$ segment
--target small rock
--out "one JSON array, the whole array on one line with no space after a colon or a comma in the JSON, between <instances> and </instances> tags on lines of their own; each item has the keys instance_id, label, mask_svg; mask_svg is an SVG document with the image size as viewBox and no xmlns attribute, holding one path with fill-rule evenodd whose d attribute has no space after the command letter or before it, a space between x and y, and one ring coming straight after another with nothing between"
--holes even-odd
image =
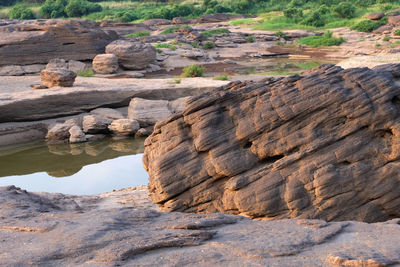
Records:
<instances>
[{"instance_id":1,"label":"small rock","mask_svg":"<svg viewBox=\"0 0 400 267\"><path fill-rule=\"evenodd\" d=\"M86 141L86 137L84 133L80 127L75 125L69 129L69 135L70 133L69 142L72 143L77 143L84 142Z\"/></svg>"},{"instance_id":2,"label":"small rock","mask_svg":"<svg viewBox=\"0 0 400 267\"><path fill-rule=\"evenodd\" d=\"M149 130L145 128L141 128L136 132L136 136L139 137L145 137L151 135L152 131Z\"/></svg>"},{"instance_id":3,"label":"small rock","mask_svg":"<svg viewBox=\"0 0 400 267\"><path fill-rule=\"evenodd\" d=\"M379 20L385 16L385 14L381 12L375 12L373 13L367 14L366 17L367 19L372 20Z\"/></svg>"},{"instance_id":4,"label":"small rock","mask_svg":"<svg viewBox=\"0 0 400 267\"><path fill-rule=\"evenodd\" d=\"M28 65L22 66L23 71L24 69L25 74L34 74L42 72L40 71L46 68L46 65L38 64L34 64L32 65Z\"/></svg>"},{"instance_id":5,"label":"small rock","mask_svg":"<svg viewBox=\"0 0 400 267\"><path fill-rule=\"evenodd\" d=\"M113 120L124 119L124 117L122 113L117 110L109 108L98 108L96 109L95 109L90 112L91 114L96 115L100 117L109 119Z\"/></svg>"},{"instance_id":6,"label":"small rock","mask_svg":"<svg viewBox=\"0 0 400 267\"><path fill-rule=\"evenodd\" d=\"M202 50L198 49L194 49L190 50L186 50L181 53L181 56L189 58L196 59L202 57L206 56L205 55L205 54Z\"/></svg>"},{"instance_id":7,"label":"small rock","mask_svg":"<svg viewBox=\"0 0 400 267\"><path fill-rule=\"evenodd\" d=\"M72 127L76 125L76 122L73 120L67 120L66 122L62 123L57 123L54 125L50 126L48 132L46 136L46 140L49 142L57 142L64 141L68 140L70 136L70 132L69 131Z\"/></svg>"},{"instance_id":8,"label":"small rock","mask_svg":"<svg viewBox=\"0 0 400 267\"><path fill-rule=\"evenodd\" d=\"M106 50L106 54L113 54L117 56L119 60L119 64L123 67L127 69L134 70L139 70L144 69L156 60L156 51L154 47L149 44L145 44L141 42L134 41L128 40L117 40L107 45Z\"/></svg>"},{"instance_id":9,"label":"small rock","mask_svg":"<svg viewBox=\"0 0 400 267\"><path fill-rule=\"evenodd\" d=\"M95 57L92 62L94 71L97 73L104 74L111 74L116 72L118 68L118 58L116 55L112 54L100 54Z\"/></svg>"},{"instance_id":10,"label":"small rock","mask_svg":"<svg viewBox=\"0 0 400 267\"><path fill-rule=\"evenodd\" d=\"M108 126L111 124L113 120L94 115L87 115L83 117L83 131L86 133L92 134L103 133L108 133Z\"/></svg>"},{"instance_id":11,"label":"small rock","mask_svg":"<svg viewBox=\"0 0 400 267\"><path fill-rule=\"evenodd\" d=\"M33 84L35 85L31 85L32 89L36 90L41 89L48 89L48 87L40 84Z\"/></svg>"},{"instance_id":12,"label":"small rock","mask_svg":"<svg viewBox=\"0 0 400 267\"><path fill-rule=\"evenodd\" d=\"M158 65L153 64L149 64L149 65L146 69L147 72L155 72L161 70L161 67Z\"/></svg>"},{"instance_id":13,"label":"small rock","mask_svg":"<svg viewBox=\"0 0 400 267\"><path fill-rule=\"evenodd\" d=\"M76 77L76 73L70 70L64 69L46 69L42 70L40 75L41 79L41 84L50 88L53 87L57 86L68 87L72 87Z\"/></svg>"},{"instance_id":14,"label":"small rock","mask_svg":"<svg viewBox=\"0 0 400 267\"><path fill-rule=\"evenodd\" d=\"M97 141L105 138L107 136L103 134L87 134L86 137L86 141L90 142L95 141Z\"/></svg>"},{"instance_id":15,"label":"small rock","mask_svg":"<svg viewBox=\"0 0 400 267\"><path fill-rule=\"evenodd\" d=\"M87 70L89 68L85 63L78 61L74 60L70 60L68 63L68 69L77 73L81 71Z\"/></svg>"},{"instance_id":16,"label":"small rock","mask_svg":"<svg viewBox=\"0 0 400 267\"><path fill-rule=\"evenodd\" d=\"M118 136L123 136L134 135L140 127L138 122L136 120L124 119L117 119L119 120L114 120L108 128L112 133Z\"/></svg>"},{"instance_id":17,"label":"small rock","mask_svg":"<svg viewBox=\"0 0 400 267\"><path fill-rule=\"evenodd\" d=\"M46 69L68 69L68 65L65 59L61 59L57 58L55 59L51 59L46 66Z\"/></svg>"}]
</instances>

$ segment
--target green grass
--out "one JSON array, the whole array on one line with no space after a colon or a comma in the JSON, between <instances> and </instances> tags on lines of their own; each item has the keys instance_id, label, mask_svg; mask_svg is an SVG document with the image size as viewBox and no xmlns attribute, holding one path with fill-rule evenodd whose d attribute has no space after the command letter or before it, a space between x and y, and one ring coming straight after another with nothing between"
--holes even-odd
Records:
<instances>
[{"instance_id":1,"label":"green grass","mask_svg":"<svg viewBox=\"0 0 400 267\"><path fill-rule=\"evenodd\" d=\"M391 38L388 36L386 36L382 38L382 41L387 41L385 42L390 41Z\"/></svg>"},{"instance_id":2,"label":"green grass","mask_svg":"<svg viewBox=\"0 0 400 267\"><path fill-rule=\"evenodd\" d=\"M396 36L400 36L400 29L396 29L394 32L395 37Z\"/></svg>"},{"instance_id":3,"label":"green grass","mask_svg":"<svg viewBox=\"0 0 400 267\"><path fill-rule=\"evenodd\" d=\"M231 32L226 28L216 28L218 29L214 29L202 32L202 35L208 37L215 36L213 35L226 34Z\"/></svg>"},{"instance_id":4,"label":"green grass","mask_svg":"<svg viewBox=\"0 0 400 267\"><path fill-rule=\"evenodd\" d=\"M224 75L220 75L213 78L214 80L218 80L225 81L229 80L230 76L229 76L225 74Z\"/></svg>"},{"instance_id":5,"label":"green grass","mask_svg":"<svg viewBox=\"0 0 400 267\"><path fill-rule=\"evenodd\" d=\"M202 45L203 49L211 49L215 47L215 43L212 41L207 41Z\"/></svg>"},{"instance_id":6,"label":"green grass","mask_svg":"<svg viewBox=\"0 0 400 267\"><path fill-rule=\"evenodd\" d=\"M77 76L84 77L93 77L95 74L93 70L94 69L87 69L89 70L85 70L77 72Z\"/></svg>"},{"instance_id":7,"label":"green grass","mask_svg":"<svg viewBox=\"0 0 400 267\"><path fill-rule=\"evenodd\" d=\"M157 49L165 48L175 51L177 48L177 46L167 43L158 43L153 46Z\"/></svg>"},{"instance_id":8,"label":"green grass","mask_svg":"<svg viewBox=\"0 0 400 267\"><path fill-rule=\"evenodd\" d=\"M137 32L124 35L126 37L131 37L135 38L140 37L149 36L150 34L150 32L146 31L139 31Z\"/></svg>"},{"instance_id":9,"label":"green grass","mask_svg":"<svg viewBox=\"0 0 400 267\"><path fill-rule=\"evenodd\" d=\"M181 79L177 78L176 78L172 81L166 82L169 84L180 84L181 83Z\"/></svg>"},{"instance_id":10,"label":"green grass","mask_svg":"<svg viewBox=\"0 0 400 267\"><path fill-rule=\"evenodd\" d=\"M255 42L255 38L252 36L248 36L247 35L246 40L248 43L251 43Z\"/></svg>"},{"instance_id":11,"label":"green grass","mask_svg":"<svg viewBox=\"0 0 400 267\"><path fill-rule=\"evenodd\" d=\"M183 78L198 77L202 77L206 69L205 67L197 65L192 65L184 68L182 73L181 76Z\"/></svg>"},{"instance_id":12,"label":"green grass","mask_svg":"<svg viewBox=\"0 0 400 267\"><path fill-rule=\"evenodd\" d=\"M386 19L382 19L378 21L364 20L363 20L354 25L350 27L350 29L361 32L371 32L383 25L386 24L387 20Z\"/></svg>"},{"instance_id":13,"label":"green grass","mask_svg":"<svg viewBox=\"0 0 400 267\"><path fill-rule=\"evenodd\" d=\"M342 38L336 38L332 36L332 32L327 31L324 35L320 36L311 36L302 38L298 40L298 43L301 44L309 46L315 48L323 46L336 46L346 41Z\"/></svg>"},{"instance_id":14,"label":"green grass","mask_svg":"<svg viewBox=\"0 0 400 267\"><path fill-rule=\"evenodd\" d=\"M239 19L230 21L229 23L234 26L244 25L244 24L246 25L251 24L257 21L253 18L246 18L244 19Z\"/></svg>"},{"instance_id":15,"label":"green grass","mask_svg":"<svg viewBox=\"0 0 400 267\"><path fill-rule=\"evenodd\" d=\"M319 62L305 62L303 63L297 63L295 64L296 66L297 67L304 70L309 69L311 69L319 66L323 64Z\"/></svg>"},{"instance_id":16,"label":"green grass","mask_svg":"<svg viewBox=\"0 0 400 267\"><path fill-rule=\"evenodd\" d=\"M163 34L169 34L173 33L177 30L182 29L180 28L192 29L192 27L188 25L177 25L179 26L174 26L166 28L165 30L160 33Z\"/></svg>"}]
</instances>

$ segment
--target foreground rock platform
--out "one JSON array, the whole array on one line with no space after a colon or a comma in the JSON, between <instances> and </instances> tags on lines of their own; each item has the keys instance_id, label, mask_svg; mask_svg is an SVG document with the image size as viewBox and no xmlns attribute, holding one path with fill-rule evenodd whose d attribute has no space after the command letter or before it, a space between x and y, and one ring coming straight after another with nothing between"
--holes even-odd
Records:
<instances>
[{"instance_id":1,"label":"foreground rock platform","mask_svg":"<svg viewBox=\"0 0 400 267\"><path fill-rule=\"evenodd\" d=\"M37 265L42 266L207 266L376 266L386 266L400 264L400 247L398 241L400 233L400 220L393 220L383 223L370 224L358 222L326 222L319 220L298 220L254 221L240 216L220 214L191 214L174 212L170 213L161 213L148 197L148 192L145 187L129 188L92 196L78 196L44 193L31 193L12 186L0 188L0 256L2 265L9 266Z\"/></svg>"},{"instance_id":2,"label":"foreground rock platform","mask_svg":"<svg viewBox=\"0 0 400 267\"><path fill-rule=\"evenodd\" d=\"M0 80L0 122L31 121L58 117L82 113L100 107L120 107L127 106L133 97L139 97L147 99L156 99L173 100L178 98L200 94L214 89L230 82L224 81L216 81L211 79L199 78L182 79L181 84L171 84L172 79L112 79L91 77L91 78L78 77L73 87L65 88L58 87L44 90L32 90L28 85L38 83L39 77L26 77L20 80L16 77L3 77ZM12 84L16 81L17 85Z\"/></svg>"},{"instance_id":3,"label":"foreground rock platform","mask_svg":"<svg viewBox=\"0 0 400 267\"><path fill-rule=\"evenodd\" d=\"M256 83L235 83L189 100L184 111L176 114L157 124L153 133L145 142L144 165L150 176L149 189L152 200L159 205L163 211L177 211L209 213L219 211L247 216L252 218L271 219L293 218L335 220L355 220L369 222L383 221L400 217L400 149L400 89L399 85L400 65L383 65L374 69L358 68L345 70L334 65L325 65L303 74L284 78L272 78Z\"/></svg>"}]
</instances>

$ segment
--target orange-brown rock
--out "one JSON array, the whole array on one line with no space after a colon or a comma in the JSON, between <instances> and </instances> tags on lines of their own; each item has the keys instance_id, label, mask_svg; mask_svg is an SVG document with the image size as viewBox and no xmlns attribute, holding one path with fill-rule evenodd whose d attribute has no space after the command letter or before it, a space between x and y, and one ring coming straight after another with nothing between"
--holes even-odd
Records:
<instances>
[{"instance_id":1,"label":"orange-brown rock","mask_svg":"<svg viewBox=\"0 0 400 267\"><path fill-rule=\"evenodd\" d=\"M173 115L166 120L155 125L154 133L145 141L144 165L150 176L149 188L151 199L165 211L206 212L224 212L262 219L303 218L317 218L330 221L335 220L381 221L400 216L400 80L400 65L386 65L371 69L365 68L345 69L331 65L325 65L306 73L284 78L269 78L257 83L233 83L212 92L195 97L189 100L184 111Z\"/></svg>"}]
</instances>

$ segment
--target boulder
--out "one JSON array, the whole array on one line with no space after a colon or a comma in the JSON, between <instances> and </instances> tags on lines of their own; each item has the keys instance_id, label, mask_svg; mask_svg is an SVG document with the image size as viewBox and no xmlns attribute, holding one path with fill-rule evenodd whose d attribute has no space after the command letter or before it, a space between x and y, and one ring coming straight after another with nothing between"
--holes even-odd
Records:
<instances>
[{"instance_id":1,"label":"boulder","mask_svg":"<svg viewBox=\"0 0 400 267\"><path fill-rule=\"evenodd\" d=\"M135 70L139 70L144 69L156 60L156 51L154 47L149 44L145 44L141 42L134 41L128 40L117 40L107 45L106 50L106 54L113 54L117 56L119 60L119 64L123 67L127 69Z\"/></svg>"},{"instance_id":2,"label":"boulder","mask_svg":"<svg viewBox=\"0 0 400 267\"><path fill-rule=\"evenodd\" d=\"M84 142L86 141L86 137L84 133L80 127L75 125L76 126L72 126L69 130L70 137L69 138L69 142L72 143L77 143Z\"/></svg>"},{"instance_id":3,"label":"boulder","mask_svg":"<svg viewBox=\"0 0 400 267\"><path fill-rule=\"evenodd\" d=\"M136 120L124 119L117 119L119 120L114 120L108 128L114 135L121 136L126 136L133 135L138 131L140 127L138 122Z\"/></svg>"},{"instance_id":4,"label":"boulder","mask_svg":"<svg viewBox=\"0 0 400 267\"><path fill-rule=\"evenodd\" d=\"M97 116L109 119L115 120L120 119L124 119L124 115L119 111L115 109L107 108L99 108L92 110L90 113Z\"/></svg>"},{"instance_id":5,"label":"boulder","mask_svg":"<svg viewBox=\"0 0 400 267\"><path fill-rule=\"evenodd\" d=\"M133 98L129 105L128 114L128 118L139 122L140 126L144 127L153 125L157 122L165 119L173 114L173 113L181 111L183 109L186 102L189 98L185 97L173 101L163 100L150 100L139 98Z\"/></svg>"},{"instance_id":6,"label":"boulder","mask_svg":"<svg viewBox=\"0 0 400 267\"><path fill-rule=\"evenodd\" d=\"M180 54L182 57L186 57L191 59L195 59L200 58L205 56L205 52L204 51L200 49L194 49L196 48L189 50L185 50Z\"/></svg>"},{"instance_id":7,"label":"boulder","mask_svg":"<svg viewBox=\"0 0 400 267\"><path fill-rule=\"evenodd\" d=\"M48 131L46 135L46 141L51 142L49 143L56 142L65 141L69 139L71 134L70 129L75 126L76 126L77 122L75 120L71 119L72 120L68 120L63 123L57 123L53 125L50 126Z\"/></svg>"},{"instance_id":8,"label":"boulder","mask_svg":"<svg viewBox=\"0 0 400 267\"><path fill-rule=\"evenodd\" d=\"M97 23L85 20L66 20L53 19L49 20L36 20L14 21L7 21L0 26L0 66L16 64L24 65L33 64L47 64L52 58L62 58L68 60L89 60L93 59L95 55L104 53L105 46L114 40L118 39L118 35L113 31L103 31Z\"/></svg>"},{"instance_id":9,"label":"boulder","mask_svg":"<svg viewBox=\"0 0 400 267\"><path fill-rule=\"evenodd\" d=\"M83 123L82 121L83 129L84 133L95 134L107 133L109 132L108 127L112 122L114 120L106 118L105 118L95 115L87 115L83 117Z\"/></svg>"},{"instance_id":10,"label":"boulder","mask_svg":"<svg viewBox=\"0 0 400 267\"><path fill-rule=\"evenodd\" d=\"M76 73L70 70L64 69L45 69L41 71L40 76L41 80L41 84L48 87L49 88L58 86L63 87L72 87L74 83L76 77Z\"/></svg>"},{"instance_id":11,"label":"boulder","mask_svg":"<svg viewBox=\"0 0 400 267\"><path fill-rule=\"evenodd\" d=\"M68 64L66 60L65 59L55 58L49 61L46 66L46 69L68 69Z\"/></svg>"},{"instance_id":12,"label":"boulder","mask_svg":"<svg viewBox=\"0 0 400 267\"><path fill-rule=\"evenodd\" d=\"M375 13L370 13L366 15L366 18L370 20L379 20L385 16L385 14L381 12L373 12Z\"/></svg>"},{"instance_id":13,"label":"boulder","mask_svg":"<svg viewBox=\"0 0 400 267\"><path fill-rule=\"evenodd\" d=\"M393 190L400 185L400 73L400 64L379 66L374 69L363 68L345 69L331 65L325 65L299 75L282 78L268 78L260 82L235 82L211 92L189 99L184 110L155 125L154 133L145 140L144 165L149 174L149 188L151 199L165 211L208 212L226 212L261 219L302 218L333 220L353 220L369 222L383 221L400 216L400 190Z\"/></svg>"},{"instance_id":14,"label":"boulder","mask_svg":"<svg viewBox=\"0 0 400 267\"><path fill-rule=\"evenodd\" d=\"M140 137L145 137L149 136L152 132L151 130L145 128L141 128L136 132L135 136Z\"/></svg>"},{"instance_id":15,"label":"boulder","mask_svg":"<svg viewBox=\"0 0 400 267\"><path fill-rule=\"evenodd\" d=\"M112 54L101 54L99 55L98 55L94 58L92 63L94 71L97 73L104 74L111 74L116 72L118 68L118 58L116 55Z\"/></svg>"},{"instance_id":16,"label":"boulder","mask_svg":"<svg viewBox=\"0 0 400 267\"><path fill-rule=\"evenodd\" d=\"M8 65L10 66L6 66L0 67L0 76L20 76L25 74L25 73L24 69L20 66L16 65Z\"/></svg>"},{"instance_id":17,"label":"boulder","mask_svg":"<svg viewBox=\"0 0 400 267\"><path fill-rule=\"evenodd\" d=\"M69 60L67 65L68 69L75 72L76 73L90 69L89 68L89 66L84 63L80 61L73 60Z\"/></svg>"},{"instance_id":18,"label":"boulder","mask_svg":"<svg viewBox=\"0 0 400 267\"><path fill-rule=\"evenodd\" d=\"M394 25L396 26L400 26L400 15L397 15L393 16L389 16L388 19L388 24Z\"/></svg>"}]
</instances>

